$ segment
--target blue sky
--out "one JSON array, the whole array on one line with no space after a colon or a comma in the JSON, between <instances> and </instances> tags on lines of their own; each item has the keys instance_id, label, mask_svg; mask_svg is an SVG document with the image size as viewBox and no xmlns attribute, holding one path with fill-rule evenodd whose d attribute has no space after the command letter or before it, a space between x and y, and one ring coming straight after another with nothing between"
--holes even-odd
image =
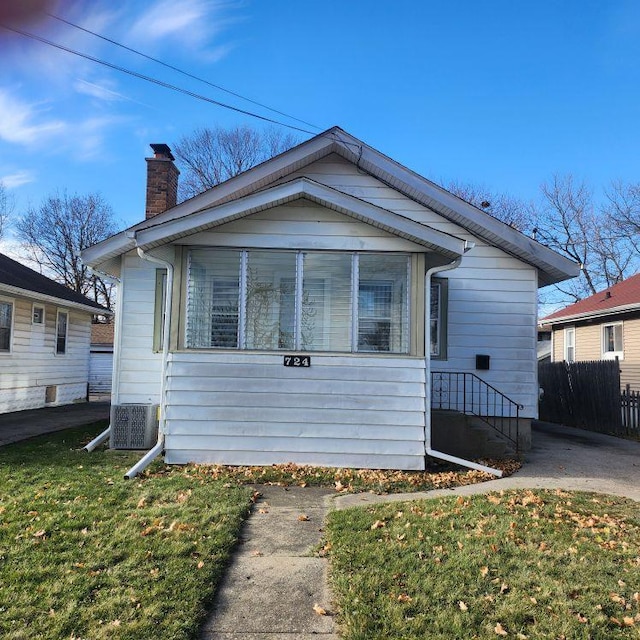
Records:
<instances>
[{"instance_id":1,"label":"blue sky","mask_svg":"<svg viewBox=\"0 0 640 640\"><path fill-rule=\"evenodd\" d=\"M539 185L556 173L572 173L600 188L613 180L640 182L640 3L634 0L483 0L433 1L330 0L297 2L281 0L95 0L83 3L66 0L51 8L53 13L250 98L326 129L336 124L396 160L436 182L472 182L528 200L536 196ZM145 161L151 141L171 144L200 126L262 125L260 121L181 95L0 29L0 179L15 198L17 214L57 189L82 194L99 191L113 207L117 219L126 227L144 218ZM22 27L71 48L262 115L281 117L145 60L51 19Z\"/></svg>"}]
</instances>

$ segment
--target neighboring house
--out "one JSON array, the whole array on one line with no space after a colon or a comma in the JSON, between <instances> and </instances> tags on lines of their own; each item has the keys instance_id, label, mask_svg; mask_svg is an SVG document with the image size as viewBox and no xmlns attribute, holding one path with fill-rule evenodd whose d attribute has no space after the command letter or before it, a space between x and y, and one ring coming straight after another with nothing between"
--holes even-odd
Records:
<instances>
[{"instance_id":1,"label":"neighboring house","mask_svg":"<svg viewBox=\"0 0 640 640\"><path fill-rule=\"evenodd\" d=\"M551 331L550 327L543 327L539 325L537 335L537 357L539 365L551 362Z\"/></svg>"},{"instance_id":2,"label":"neighboring house","mask_svg":"<svg viewBox=\"0 0 640 640\"><path fill-rule=\"evenodd\" d=\"M113 355L114 329L114 322L98 322L91 325L90 359L89 368L89 392L92 394L110 394L112 385Z\"/></svg>"},{"instance_id":3,"label":"neighboring house","mask_svg":"<svg viewBox=\"0 0 640 640\"><path fill-rule=\"evenodd\" d=\"M94 314L106 312L102 306L0 253L0 413L86 401L89 370L89 352L91 319Z\"/></svg>"},{"instance_id":4,"label":"neighboring house","mask_svg":"<svg viewBox=\"0 0 640 640\"><path fill-rule=\"evenodd\" d=\"M523 406L523 442L528 440L531 419L537 416L536 324L538 287L578 275L578 266L401 165L336 127L176 206L177 170L167 145L153 145L155 156L148 159L147 220L82 252L85 263L119 278L112 405L161 405L160 427L167 463L271 464L288 462L353 467L422 469L429 449L431 371L475 374ZM438 383L437 397L447 394L454 377Z\"/></svg>"},{"instance_id":5,"label":"neighboring house","mask_svg":"<svg viewBox=\"0 0 640 640\"><path fill-rule=\"evenodd\" d=\"M540 322L541 326L550 328L552 332L552 362L569 361L619 360L622 387L629 383L633 389L640 390L640 273L629 278L544 318Z\"/></svg>"}]
</instances>

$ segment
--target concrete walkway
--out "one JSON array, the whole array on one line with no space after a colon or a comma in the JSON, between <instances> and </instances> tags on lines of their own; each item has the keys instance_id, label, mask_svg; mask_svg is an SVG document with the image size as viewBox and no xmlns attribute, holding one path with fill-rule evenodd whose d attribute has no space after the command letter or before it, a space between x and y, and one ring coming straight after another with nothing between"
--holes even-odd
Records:
<instances>
[{"instance_id":1,"label":"concrete walkway","mask_svg":"<svg viewBox=\"0 0 640 640\"><path fill-rule=\"evenodd\" d=\"M323 524L329 507L329 497L336 492L328 489L292 487L261 486L255 487L262 495L253 507L252 515L245 524L239 545L217 594L212 613L201 632L201 640L338 640L331 612L331 599L327 578L328 562L316 554L323 532Z\"/></svg>"},{"instance_id":2,"label":"concrete walkway","mask_svg":"<svg viewBox=\"0 0 640 640\"><path fill-rule=\"evenodd\" d=\"M0 414L0 446L48 433L109 419L110 405L109 401L101 401L83 403Z\"/></svg>"},{"instance_id":3,"label":"concrete walkway","mask_svg":"<svg viewBox=\"0 0 640 640\"><path fill-rule=\"evenodd\" d=\"M640 443L556 425L538 423L533 433L533 445L521 470L511 477L453 489L419 493L381 495L369 494L337 495L331 490L311 488L256 487L262 494L245 526L240 543L218 593L210 618L202 629L201 640L308 640L314 639L338 640L338 630L331 615L318 615L313 608L317 604L331 614L331 596L327 581L328 562L314 553L321 538L324 519L331 508L340 509L383 502L409 500L459 494L466 495L515 488L560 488L609 493L640 501Z\"/></svg>"}]
</instances>

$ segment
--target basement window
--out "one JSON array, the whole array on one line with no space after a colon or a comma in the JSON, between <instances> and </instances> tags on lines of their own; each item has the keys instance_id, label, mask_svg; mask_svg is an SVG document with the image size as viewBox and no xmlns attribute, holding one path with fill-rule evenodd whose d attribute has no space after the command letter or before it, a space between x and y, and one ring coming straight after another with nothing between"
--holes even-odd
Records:
<instances>
[{"instance_id":1,"label":"basement window","mask_svg":"<svg viewBox=\"0 0 640 640\"><path fill-rule=\"evenodd\" d=\"M286 350L305 351L409 353L409 302L410 256L406 254L220 249L192 249L188 256L187 317L186 343L188 348L210 348L282 351Z\"/></svg>"}]
</instances>

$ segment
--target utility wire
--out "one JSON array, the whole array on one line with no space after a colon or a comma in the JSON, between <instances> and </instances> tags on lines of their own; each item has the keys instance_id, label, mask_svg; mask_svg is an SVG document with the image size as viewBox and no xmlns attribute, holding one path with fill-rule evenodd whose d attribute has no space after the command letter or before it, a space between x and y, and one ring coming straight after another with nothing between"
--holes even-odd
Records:
<instances>
[{"instance_id":1,"label":"utility wire","mask_svg":"<svg viewBox=\"0 0 640 640\"><path fill-rule=\"evenodd\" d=\"M112 44L181 74L187 77L191 78L246 101L277 114L311 127L322 131L321 127L295 117L237 93L184 70L167 63L159 59L149 55L81 26L59 16L45 11L46 15L65 24L101 39Z\"/></svg>"},{"instance_id":2,"label":"utility wire","mask_svg":"<svg viewBox=\"0 0 640 640\"><path fill-rule=\"evenodd\" d=\"M157 85L212 104L239 113L310 135L318 135L311 131L270 118L224 103L180 87L134 71L81 52L75 50L49 40L40 36L0 23L0 26L8 30L23 36L40 42L110 68Z\"/></svg>"}]
</instances>

